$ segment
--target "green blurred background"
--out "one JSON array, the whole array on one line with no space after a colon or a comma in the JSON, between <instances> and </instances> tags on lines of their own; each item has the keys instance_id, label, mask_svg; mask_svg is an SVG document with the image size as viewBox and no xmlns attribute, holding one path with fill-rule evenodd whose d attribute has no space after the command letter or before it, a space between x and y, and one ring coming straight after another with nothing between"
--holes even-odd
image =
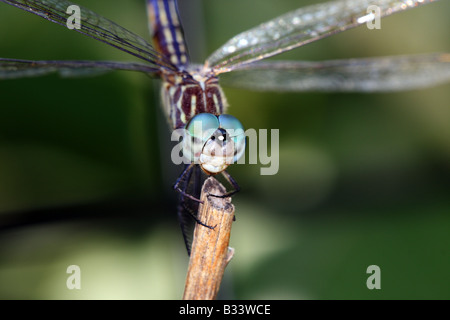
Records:
<instances>
[{"instance_id":1,"label":"green blurred background","mask_svg":"<svg viewBox=\"0 0 450 320\"><path fill-rule=\"evenodd\" d=\"M260 176L260 165L236 165L229 170L243 190L233 198L237 216L230 243L237 251L226 272L221 291L221 298L242 299L450 299L450 85L446 84L427 89L388 94L264 93L224 88L230 105L229 112L239 118L246 128L280 129L280 170L276 176ZM38 78L0 82L0 299L179 299L182 294L188 261L176 218L175 203L176 196L171 187L181 169L170 163L170 137L165 120L159 109L158 81L141 74L118 72L93 78L63 79L55 75ZM439 52L450 52L450 1L439 2L383 19L380 30L354 29L284 54L276 59L315 60ZM133 60L126 54L0 2L0 57L45 59ZM199 63L232 36L271 18L315 1L232 0L222 1L198 1L184 0L181 9L192 54ZM144 1L86 1L77 1L148 39ZM81 290L67 290L67 267L74 264L81 267ZM381 290L368 290L366 268L374 264L381 268Z\"/></svg>"}]
</instances>

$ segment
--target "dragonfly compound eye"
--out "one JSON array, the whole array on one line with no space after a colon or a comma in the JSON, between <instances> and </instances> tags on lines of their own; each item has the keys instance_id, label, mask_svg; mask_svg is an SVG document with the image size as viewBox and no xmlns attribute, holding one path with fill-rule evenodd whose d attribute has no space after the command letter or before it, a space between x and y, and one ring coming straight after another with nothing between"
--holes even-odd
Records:
<instances>
[{"instance_id":1,"label":"dragonfly compound eye","mask_svg":"<svg viewBox=\"0 0 450 320\"><path fill-rule=\"evenodd\" d=\"M212 114L208 113L202 113L194 116L187 124L185 128L184 134L183 145L183 156L193 163L199 163L199 158L203 148L205 144L213 135L219 127L219 122L218 117Z\"/></svg>"},{"instance_id":2,"label":"dragonfly compound eye","mask_svg":"<svg viewBox=\"0 0 450 320\"><path fill-rule=\"evenodd\" d=\"M234 151L233 162L237 162L241 158L245 151L246 140L245 139L245 134L243 126L240 121L236 118L227 114L223 114L218 117L220 126L220 128L224 129L227 133L227 137L234 143Z\"/></svg>"}]
</instances>

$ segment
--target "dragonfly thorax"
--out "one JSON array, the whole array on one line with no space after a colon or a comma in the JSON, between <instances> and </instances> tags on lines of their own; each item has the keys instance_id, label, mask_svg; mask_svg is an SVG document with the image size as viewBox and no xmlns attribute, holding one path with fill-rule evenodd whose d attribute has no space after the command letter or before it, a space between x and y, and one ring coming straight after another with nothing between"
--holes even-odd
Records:
<instances>
[{"instance_id":1,"label":"dragonfly thorax","mask_svg":"<svg viewBox=\"0 0 450 320\"><path fill-rule=\"evenodd\" d=\"M192 72L162 74L163 83L161 91L163 108L170 124L173 129L183 128L194 115L201 113L210 113L216 115L224 113L227 106L226 100L222 90L218 83L218 78L196 68Z\"/></svg>"}]
</instances>

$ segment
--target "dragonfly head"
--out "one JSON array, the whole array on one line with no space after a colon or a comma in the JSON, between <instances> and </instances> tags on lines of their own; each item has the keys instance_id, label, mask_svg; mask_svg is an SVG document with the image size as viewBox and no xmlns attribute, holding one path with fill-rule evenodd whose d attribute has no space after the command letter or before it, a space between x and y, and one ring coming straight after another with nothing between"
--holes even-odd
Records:
<instances>
[{"instance_id":1,"label":"dragonfly head","mask_svg":"<svg viewBox=\"0 0 450 320\"><path fill-rule=\"evenodd\" d=\"M245 133L242 124L233 116L224 114L218 116L208 113L201 113L193 117L186 126L185 135L183 141L183 155L192 162L199 164L204 171L210 175L218 174L223 171L231 164L235 162L242 156L245 151Z\"/></svg>"}]
</instances>

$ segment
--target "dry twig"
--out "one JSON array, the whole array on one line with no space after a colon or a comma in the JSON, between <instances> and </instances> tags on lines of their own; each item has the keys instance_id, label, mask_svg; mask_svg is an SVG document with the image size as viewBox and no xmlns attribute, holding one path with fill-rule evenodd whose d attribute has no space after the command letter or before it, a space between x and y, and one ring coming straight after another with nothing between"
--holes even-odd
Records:
<instances>
[{"instance_id":1,"label":"dry twig","mask_svg":"<svg viewBox=\"0 0 450 320\"><path fill-rule=\"evenodd\" d=\"M198 219L210 226L215 226L213 230L197 224L194 233L190 261L186 279L185 290L183 297L184 300L211 300L216 298L225 269L234 254L234 249L228 247L234 214L234 207L231 203L231 198L219 198L207 195L210 194L220 195L226 192L225 187L218 182L215 178L211 177L205 181L202 190L201 199L203 202L199 208Z\"/></svg>"}]
</instances>

